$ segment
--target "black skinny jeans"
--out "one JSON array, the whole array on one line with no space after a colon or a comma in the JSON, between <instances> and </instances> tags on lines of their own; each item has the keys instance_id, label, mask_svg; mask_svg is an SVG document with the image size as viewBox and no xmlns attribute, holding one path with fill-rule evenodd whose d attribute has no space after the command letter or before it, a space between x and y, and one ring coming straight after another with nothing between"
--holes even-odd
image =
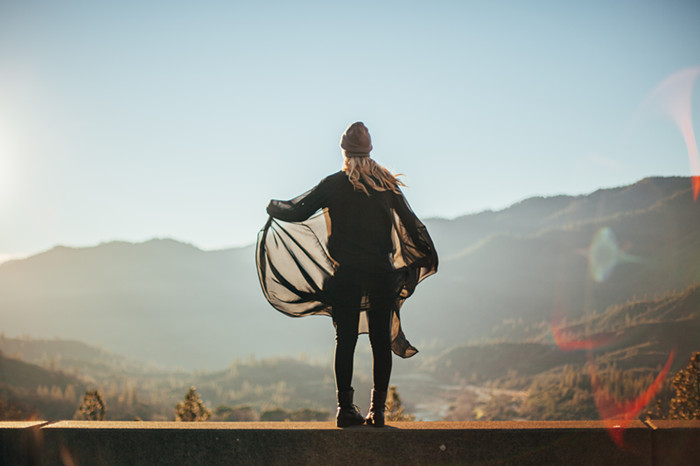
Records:
<instances>
[{"instance_id":1,"label":"black skinny jeans","mask_svg":"<svg viewBox=\"0 0 700 466\"><path fill-rule=\"evenodd\" d=\"M337 391L347 391L351 389L355 348L358 338L359 311L361 295L360 288L357 282L350 284L346 282L342 295L344 299L333 308L333 320L336 332L336 341L334 365L336 382ZM391 308L393 300L380 290L367 290L372 309L367 312L369 331L369 336L373 357L373 379L374 389L378 391L387 391L392 367L391 332Z\"/></svg>"}]
</instances>

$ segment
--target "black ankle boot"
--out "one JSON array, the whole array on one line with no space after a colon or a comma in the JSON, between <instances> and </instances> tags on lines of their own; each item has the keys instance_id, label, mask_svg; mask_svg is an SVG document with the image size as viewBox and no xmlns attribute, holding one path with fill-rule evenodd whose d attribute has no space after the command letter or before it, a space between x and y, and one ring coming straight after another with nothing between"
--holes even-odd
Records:
<instances>
[{"instance_id":1,"label":"black ankle boot","mask_svg":"<svg viewBox=\"0 0 700 466\"><path fill-rule=\"evenodd\" d=\"M371 393L371 405L365 420L368 425L372 425L376 427L383 427L385 424L385 406L387 394L387 391L377 391L373 389Z\"/></svg>"},{"instance_id":2,"label":"black ankle boot","mask_svg":"<svg viewBox=\"0 0 700 466\"><path fill-rule=\"evenodd\" d=\"M354 390L350 390L341 392L337 391L338 406L336 419L337 423L337 427L346 427L364 424L365 421L355 405L353 403Z\"/></svg>"}]
</instances>

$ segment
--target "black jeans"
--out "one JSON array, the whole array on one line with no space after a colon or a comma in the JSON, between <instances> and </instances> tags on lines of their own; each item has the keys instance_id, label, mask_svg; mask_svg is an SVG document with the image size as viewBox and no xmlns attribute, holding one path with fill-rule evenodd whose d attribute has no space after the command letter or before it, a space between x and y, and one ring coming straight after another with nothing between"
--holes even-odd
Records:
<instances>
[{"instance_id":1,"label":"black jeans","mask_svg":"<svg viewBox=\"0 0 700 466\"><path fill-rule=\"evenodd\" d=\"M392 367L391 332L391 324L392 314L391 310L392 300L370 293L369 297L373 308L367 312L369 335L373 357L373 379L374 389L378 391L387 391ZM333 320L336 332L336 340L334 366L337 391L347 391L351 389L353 371L354 353L358 337L358 328L360 312L360 296L358 292L356 305L347 305L347 300L344 305L333 308Z\"/></svg>"}]
</instances>

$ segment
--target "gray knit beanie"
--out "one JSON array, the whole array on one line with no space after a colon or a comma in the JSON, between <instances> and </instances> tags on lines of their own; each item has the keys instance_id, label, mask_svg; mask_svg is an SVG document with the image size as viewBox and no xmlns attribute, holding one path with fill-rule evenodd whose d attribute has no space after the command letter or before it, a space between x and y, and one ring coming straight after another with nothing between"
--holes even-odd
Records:
<instances>
[{"instance_id":1,"label":"gray knit beanie","mask_svg":"<svg viewBox=\"0 0 700 466\"><path fill-rule=\"evenodd\" d=\"M341 138L340 146L343 150L344 157L368 157L370 152L372 149L371 138L367 127L361 122L355 122L346 129Z\"/></svg>"}]
</instances>

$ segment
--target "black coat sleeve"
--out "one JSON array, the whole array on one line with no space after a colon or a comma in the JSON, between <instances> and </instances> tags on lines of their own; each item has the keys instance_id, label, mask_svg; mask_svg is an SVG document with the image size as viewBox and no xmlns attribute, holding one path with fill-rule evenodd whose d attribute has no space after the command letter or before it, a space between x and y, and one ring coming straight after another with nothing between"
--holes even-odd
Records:
<instances>
[{"instance_id":1,"label":"black coat sleeve","mask_svg":"<svg viewBox=\"0 0 700 466\"><path fill-rule=\"evenodd\" d=\"M287 201L277 200L271 200L267 207L267 213L272 217L283 221L292 222L300 222L306 220L319 210L327 205L328 192L327 179L323 179L317 186L293 199Z\"/></svg>"}]
</instances>

